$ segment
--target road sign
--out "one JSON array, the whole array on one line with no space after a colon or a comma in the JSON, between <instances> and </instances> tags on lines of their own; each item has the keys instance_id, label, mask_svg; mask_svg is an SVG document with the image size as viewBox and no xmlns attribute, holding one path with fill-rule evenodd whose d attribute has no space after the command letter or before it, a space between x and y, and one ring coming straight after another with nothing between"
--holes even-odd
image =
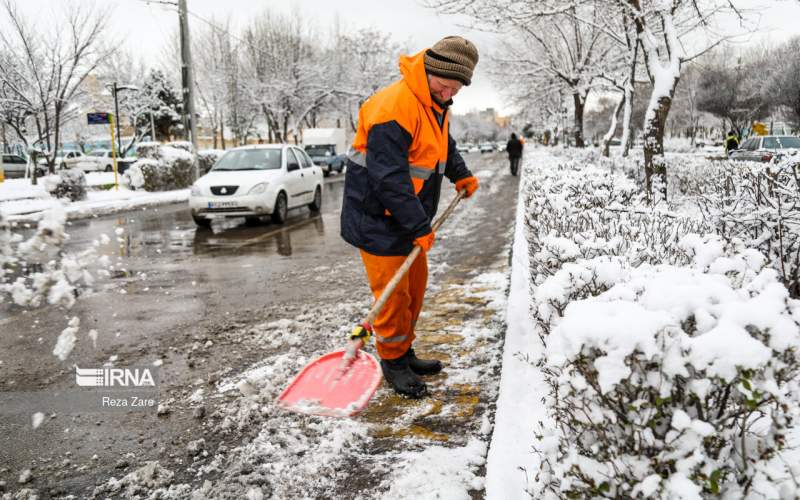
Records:
<instances>
[{"instance_id":1,"label":"road sign","mask_svg":"<svg viewBox=\"0 0 800 500\"><path fill-rule=\"evenodd\" d=\"M107 124L111 123L111 113L101 112L95 113L87 113L87 120L89 125L102 124Z\"/></svg>"},{"instance_id":2,"label":"road sign","mask_svg":"<svg viewBox=\"0 0 800 500\"><path fill-rule=\"evenodd\" d=\"M754 133L760 136L768 135L767 134L768 132L766 124L760 122L756 122L752 125L752 129Z\"/></svg>"}]
</instances>

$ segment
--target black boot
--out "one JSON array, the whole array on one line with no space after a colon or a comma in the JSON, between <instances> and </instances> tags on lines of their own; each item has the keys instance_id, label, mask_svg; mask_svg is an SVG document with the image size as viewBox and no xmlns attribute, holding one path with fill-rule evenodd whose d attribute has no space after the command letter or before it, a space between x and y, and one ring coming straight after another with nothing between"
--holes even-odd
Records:
<instances>
[{"instance_id":1,"label":"black boot","mask_svg":"<svg viewBox=\"0 0 800 500\"><path fill-rule=\"evenodd\" d=\"M433 359L428 360L417 358L412 347L407 354L409 358L409 366L413 372L419 375L432 375L438 373L442 370L442 364L439 360Z\"/></svg>"},{"instance_id":2,"label":"black boot","mask_svg":"<svg viewBox=\"0 0 800 500\"><path fill-rule=\"evenodd\" d=\"M409 361L409 351L398 359L390 360L381 360L381 366L384 377L394 390L398 393L414 399L424 398L428 393L426 384L412 371Z\"/></svg>"}]
</instances>

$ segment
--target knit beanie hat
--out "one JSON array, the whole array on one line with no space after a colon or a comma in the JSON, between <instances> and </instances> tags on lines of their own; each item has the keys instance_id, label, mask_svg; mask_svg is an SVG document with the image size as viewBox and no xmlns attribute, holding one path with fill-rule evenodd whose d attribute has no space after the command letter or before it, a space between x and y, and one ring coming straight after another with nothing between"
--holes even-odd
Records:
<instances>
[{"instance_id":1,"label":"knit beanie hat","mask_svg":"<svg viewBox=\"0 0 800 500\"><path fill-rule=\"evenodd\" d=\"M465 86L470 86L473 71L479 59L478 50L473 43L459 36L447 36L439 41L424 54L424 65L427 72L440 77L458 80Z\"/></svg>"}]
</instances>

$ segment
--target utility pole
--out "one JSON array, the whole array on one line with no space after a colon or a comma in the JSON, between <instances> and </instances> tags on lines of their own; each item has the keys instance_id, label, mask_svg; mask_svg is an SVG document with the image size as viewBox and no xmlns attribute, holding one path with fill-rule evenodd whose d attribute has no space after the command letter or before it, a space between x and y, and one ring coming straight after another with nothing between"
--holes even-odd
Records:
<instances>
[{"instance_id":1,"label":"utility pole","mask_svg":"<svg viewBox=\"0 0 800 500\"><path fill-rule=\"evenodd\" d=\"M117 92L118 90L116 81L114 81L112 85L112 90L114 101L115 111L113 116L116 123L117 131L116 129L117 141L117 152L121 152L122 149L121 144L121 140L119 112ZM113 129L112 134L113 136ZM116 169L115 174L116 176Z\"/></svg>"},{"instance_id":2,"label":"utility pole","mask_svg":"<svg viewBox=\"0 0 800 500\"><path fill-rule=\"evenodd\" d=\"M183 110L183 122L185 138L189 140L189 134L195 155L197 152L196 116L195 112L193 94L194 96L194 81L191 60L190 38L189 33L187 0L178 0L180 23L181 69L182 80ZM199 177L199 168L197 162L195 162L195 179Z\"/></svg>"}]
</instances>

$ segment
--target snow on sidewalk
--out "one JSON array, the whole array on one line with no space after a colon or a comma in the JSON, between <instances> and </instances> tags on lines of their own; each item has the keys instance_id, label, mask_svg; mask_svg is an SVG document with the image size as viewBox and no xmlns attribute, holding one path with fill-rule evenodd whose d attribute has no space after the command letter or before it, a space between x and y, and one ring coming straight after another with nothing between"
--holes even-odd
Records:
<instances>
[{"instance_id":1,"label":"snow on sidewalk","mask_svg":"<svg viewBox=\"0 0 800 500\"><path fill-rule=\"evenodd\" d=\"M506 314L507 327L503 351L502 372L493 432L487 460L486 481L486 498L500 500L520 497L526 489L527 473L538 469L538 458L531 448L534 424L547 419L545 410L541 402L546 393L546 387L540 370L532 364L540 356L542 349L541 344L535 333L534 324L529 315L531 300L529 286L531 282L528 243L525 228L525 206L524 201L525 183L523 178L518 200L512 256L510 289ZM530 162L534 156L529 154L526 163ZM520 171L525 174L524 164Z\"/></svg>"},{"instance_id":2,"label":"snow on sidewalk","mask_svg":"<svg viewBox=\"0 0 800 500\"><path fill-rule=\"evenodd\" d=\"M87 200L72 202L52 197L44 187L44 179L39 179L39 184L33 186L28 179L9 179L0 184L0 210L10 222L35 222L40 220L44 211L56 208L63 208L68 220L77 219L108 214L140 208L187 201L189 196L189 189L159 192L132 191L120 185L119 190L109 189L91 189L92 187L107 186L114 183L114 173L99 172L87 174Z\"/></svg>"}]
</instances>

